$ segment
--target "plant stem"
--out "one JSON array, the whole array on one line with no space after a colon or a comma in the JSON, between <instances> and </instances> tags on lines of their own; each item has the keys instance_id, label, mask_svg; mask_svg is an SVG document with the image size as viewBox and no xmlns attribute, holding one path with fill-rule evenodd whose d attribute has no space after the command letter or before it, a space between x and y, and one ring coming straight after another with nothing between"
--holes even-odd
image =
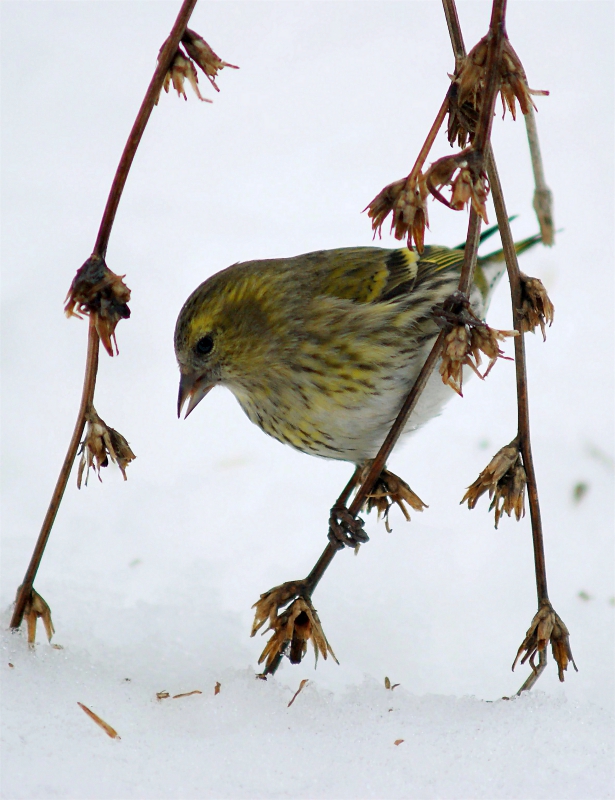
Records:
<instances>
[{"instance_id":1,"label":"plant stem","mask_svg":"<svg viewBox=\"0 0 615 800\"><path fill-rule=\"evenodd\" d=\"M443 0L443 7L456 62L456 69L459 69L466 54L461 28L454 0Z\"/></svg>"},{"instance_id":2,"label":"plant stem","mask_svg":"<svg viewBox=\"0 0 615 800\"><path fill-rule=\"evenodd\" d=\"M546 183L534 110L530 105L529 113L525 115L525 122L535 183L535 189L533 201L533 206L536 212L541 232L542 243L548 246L554 245L554 228L552 198L552 194Z\"/></svg>"},{"instance_id":3,"label":"plant stem","mask_svg":"<svg viewBox=\"0 0 615 800\"><path fill-rule=\"evenodd\" d=\"M520 333L514 340L518 415L518 437L526 474L533 543L538 605L548 601L547 582L542 526L536 478L531 449L527 379L524 334ZM500 180L490 142L486 151L487 170L507 267L510 286L514 328L520 331L519 312L521 305L521 283L516 251L511 231ZM455 6L455 0L443 0L444 7L454 52L457 60L465 55L463 41ZM540 651L538 671L532 673L520 689L520 693L532 687L546 666L546 652ZM533 155L531 163L538 165L539 173L534 172L537 189L541 178L543 188L547 189L542 173L540 159L535 160ZM505 2L500 4L500 30L504 33ZM495 11L498 0L494 0L490 29L499 22ZM528 126L528 138L530 129L531 122ZM537 134L534 138L537 146Z\"/></svg>"},{"instance_id":4,"label":"plant stem","mask_svg":"<svg viewBox=\"0 0 615 800\"><path fill-rule=\"evenodd\" d=\"M436 365L442 349L445 332L441 331L396 419L348 509L349 513L355 516L359 513L372 490L421 395ZM484 103L477 131L478 148L488 146L496 97L499 90L499 72L497 68L503 45L506 0L494 0L490 29L494 38L488 56L489 71ZM473 272L476 262L480 235L481 219L472 208L470 215L464 261L458 289L466 295L472 283ZM311 595L337 552L335 545L329 543L306 580ZM419 170L443 121L448 105L448 98L445 98L409 178ZM459 44L463 48L463 41L459 33ZM456 12L453 5L452 9L456 19Z\"/></svg>"},{"instance_id":5,"label":"plant stem","mask_svg":"<svg viewBox=\"0 0 615 800\"><path fill-rule=\"evenodd\" d=\"M183 35L197 0L184 0L170 34L160 51L157 66L124 149L112 183L95 244L93 254L104 259L116 213L129 171L144 130L160 92L167 72ZM86 422L85 415L92 406L98 365L99 339L93 320L90 316L86 365L81 403L73 434L33 553L23 581L18 590L16 601L10 624L10 628L18 628L21 624L26 605L69 478Z\"/></svg>"},{"instance_id":6,"label":"plant stem","mask_svg":"<svg viewBox=\"0 0 615 800\"><path fill-rule=\"evenodd\" d=\"M537 485L531 449L528 392L524 338L524 333L514 338L518 415L518 437L527 479L527 488L532 530L538 602L548 602L547 582L542 527ZM492 150L488 154L488 171L498 224L505 256L511 290L513 321L515 329L520 331L521 283L517 257L509 222L500 180Z\"/></svg>"},{"instance_id":7,"label":"plant stem","mask_svg":"<svg viewBox=\"0 0 615 800\"><path fill-rule=\"evenodd\" d=\"M10 624L10 628L18 628L21 624L26 603L30 595L35 578L71 472L85 426L85 416L92 405L97 374L99 350L99 337L96 331L94 320L90 317L89 324L87 354L81 402L75 426L61 470L28 567L18 593Z\"/></svg>"},{"instance_id":8,"label":"plant stem","mask_svg":"<svg viewBox=\"0 0 615 800\"><path fill-rule=\"evenodd\" d=\"M417 402L435 367L440 354L445 333L441 332L438 336L417 378L384 442L373 461L369 470L352 502L348 508L349 513L355 516L359 513L380 475L392 450L400 436L410 415L416 406ZM307 596L311 595L338 551L335 545L329 542L321 556L305 580L307 588ZM338 500L336 505L345 503L356 482L360 470L356 470L351 480Z\"/></svg>"},{"instance_id":9,"label":"plant stem","mask_svg":"<svg viewBox=\"0 0 615 800\"><path fill-rule=\"evenodd\" d=\"M127 141L115 174L96 240L93 253L104 258L119 202L137 149L154 106L160 94L165 77L196 4L197 0L184 0L176 20L169 36L160 50L157 67L151 80Z\"/></svg>"},{"instance_id":10,"label":"plant stem","mask_svg":"<svg viewBox=\"0 0 615 800\"><path fill-rule=\"evenodd\" d=\"M418 175L422 168L445 118L449 105L448 93L438 112L419 154L411 171L406 180L406 187L409 187L413 181Z\"/></svg>"}]
</instances>

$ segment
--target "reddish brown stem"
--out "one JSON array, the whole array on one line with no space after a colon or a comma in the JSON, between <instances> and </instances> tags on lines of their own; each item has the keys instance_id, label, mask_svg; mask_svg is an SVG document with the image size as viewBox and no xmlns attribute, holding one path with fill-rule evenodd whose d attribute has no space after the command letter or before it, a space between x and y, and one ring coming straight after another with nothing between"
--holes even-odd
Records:
<instances>
[{"instance_id":1,"label":"reddish brown stem","mask_svg":"<svg viewBox=\"0 0 615 800\"><path fill-rule=\"evenodd\" d=\"M524 338L522 334L514 338L518 413L518 436L527 478L527 488L532 530L538 602L548 602L547 581L542 526L536 478L531 449L528 392ZM511 291L513 323L516 330L520 330L521 286L520 274L514 242L510 228L504 197L493 153L490 148L488 155L488 171L500 234L505 255Z\"/></svg>"},{"instance_id":2,"label":"reddish brown stem","mask_svg":"<svg viewBox=\"0 0 615 800\"><path fill-rule=\"evenodd\" d=\"M26 603L28 599L53 525L63 496L85 427L85 416L92 405L97 373L99 349L99 337L96 331L93 317L90 317L89 324L87 354L84 380L81 401L75 426L63 464L28 567L18 593L10 624L10 628L18 628L21 624Z\"/></svg>"},{"instance_id":3,"label":"reddish brown stem","mask_svg":"<svg viewBox=\"0 0 615 800\"><path fill-rule=\"evenodd\" d=\"M93 254L105 257L111 231L121 196L137 149L154 106L162 88L165 77L196 4L198 0L184 0L170 34L160 51L158 58L158 63L128 138L115 175L104 212L94 248Z\"/></svg>"},{"instance_id":4,"label":"reddish brown stem","mask_svg":"<svg viewBox=\"0 0 615 800\"><path fill-rule=\"evenodd\" d=\"M428 357L425 362L390 431L381 447L348 510L354 517L358 514L366 501L381 473L392 450L399 438L409 417L413 410L435 367L441 351L445 333L441 332L436 340ZM308 588L307 594L311 595L337 552L338 548L330 542L305 581ZM345 504L355 484L360 470L356 470L351 480L338 500L337 504Z\"/></svg>"},{"instance_id":5,"label":"reddish brown stem","mask_svg":"<svg viewBox=\"0 0 615 800\"><path fill-rule=\"evenodd\" d=\"M162 86L166 74L183 35L197 0L184 0L170 34L160 51L157 66L122 154L110 191L94 248L93 254L104 258L116 213L129 171L144 130ZM86 413L92 405L98 365L99 338L94 326L93 317L89 318L88 351L81 404L73 433L39 536L23 581L18 591L16 602L10 624L11 628L18 628L22 621L25 607L65 490L84 429Z\"/></svg>"},{"instance_id":6,"label":"reddish brown stem","mask_svg":"<svg viewBox=\"0 0 615 800\"><path fill-rule=\"evenodd\" d=\"M406 181L406 187L409 187L416 178L421 170L430 151L447 113L449 104L448 94L444 100L440 108L429 132L414 165Z\"/></svg>"},{"instance_id":7,"label":"reddish brown stem","mask_svg":"<svg viewBox=\"0 0 615 800\"><path fill-rule=\"evenodd\" d=\"M518 422L518 439L526 472L527 487L532 531L538 604L548 603L547 580L541 517L536 479L531 449L528 394L524 338L522 332L515 340L515 363L517 390ZM516 251L492 147L489 142L486 150L488 175L505 256L510 286L514 327L520 331L519 310L521 306L521 283ZM455 6L455 0L443 0L453 48L458 63L466 55ZM546 649L539 652L539 666L528 678L520 688L517 694L530 690L546 667ZM495 3L492 21L494 21Z\"/></svg>"}]
</instances>

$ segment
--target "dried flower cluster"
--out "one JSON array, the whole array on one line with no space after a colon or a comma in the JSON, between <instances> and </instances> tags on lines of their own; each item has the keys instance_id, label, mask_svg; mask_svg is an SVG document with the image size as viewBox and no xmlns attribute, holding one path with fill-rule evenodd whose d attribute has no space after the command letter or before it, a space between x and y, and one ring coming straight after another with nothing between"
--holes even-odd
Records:
<instances>
[{"instance_id":1,"label":"dried flower cluster","mask_svg":"<svg viewBox=\"0 0 615 800\"><path fill-rule=\"evenodd\" d=\"M130 310L127 304L132 294L123 281L124 276L117 275L110 270L101 256L93 255L78 270L72 282L65 301L65 313L66 317L88 315L93 318L97 332L103 345L110 356L118 353L115 329L119 321L130 317Z\"/></svg>"},{"instance_id":2,"label":"dried flower cluster","mask_svg":"<svg viewBox=\"0 0 615 800\"><path fill-rule=\"evenodd\" d=\"M264 662L267 669L279 655L287 655L292 663L300 663L307 650L307 645L310 640L314 649L315 657L317 662L319 654L326 660L329 653L337 663L339 663L333 651L326 638L316 611L309 598L297 597L286 610L279 614L267 615L270 624L265 633L271 630L273 633L259 659L259 664ZM256 604L258 617L258 607L260 601Z\"/></svg>"},{"instance_id":3,"label":"dried flower cluster","mask_svg":"<svg viewBox=\"0 0 615 800\"><path fill-rule=\"evenodd\" d=\"M372 222L372 230L380 235L382 226L388 215L392 213L391 231L394 231L395 238L401 240L407 236L407 245L410 249L414 244L419 253L423 253L425 228L429 226L426 200L428 193L423 176L420 172L417 177L409 176L386 186L369 204L364 211L368 211L368 215Z\"/></svg>"},{"instance_id":4,"label":"dried flower cluster","mask_svg":"<svg viewBox=\"0 0 615 800\"><path fill-rule=\"evenodd\" d=\"M569 663L573 664L574 670L578 671L572 655L569 640L569 632L566 626L548 601L542 603L527 632L525 638L518 651L512 667L514 669L521 655L525 651L521 664L525 664L528 659L532 669L536 671L534 660L537 653L545 649L550 640L553 656L558 666L559 681L564 682L564 673Z\"/></svg>"},{"instance_id":5,"label":"dried flower cluster","mask_svg":"<svg viewBox=\"0 0 615 800\"><path fill-rule=\"evenodd\" d=\"M462 210L469 202L485 223L488 223L486 204L489 193L489 182L482 166L482 159L474 150L468 149L456 155L442 158L433 163L427 171L425 177L426 188L435 198L448 207L454 210ZM445 186L449 186L451 190L451 197L448 201L439 191Z\"/></svg>"},{"instance_id":6,"label":"dried flower cluster","mask_svg":"<svg viewBox=\"0 0 615 800\"><path fill-rule=\"evenodd\" d=\"M530 277L520 272L521 284L521 306L519 310L520 328L521 332L535 332L536 327L540 326L544 341L546 340L545 325L552 325L554 317L554 307L540 279Z\"/></svg>"},{"instance_id":7,"label":"dried flower cluster","mask_svg":"<svg viewBox=\"0 0 615 800\"><path fill-rule=\"evenodd\" d=\"M439 370L443 381L462 397L463 367L468 365L482 380L487 376L498 358L508 359L500 348L499 343L507 338L518 335L518 331L505 331L492 328L480 320L467 308L460 318L460 323L452 325L445 336L440 366ZM489 358L489 364L483 375L479 372L478 368L482 363L481 352Z\"/></svg>"},{"instance_id":8,"label":"dried flower cluster","mask_svg":"<svg viewBox=\"0 0 615 800\"><path fill-rule=\"evenodd\" d=\"M97 414L92 407L86 414L86 434L79 451L81 455L78 471L77 484L80 489L84 470L86 470L85 486L86 486L90 468L94 468L100 481L100 469L108 466L109 458L117 464L125 480L127 479L126 468L136 457L125 438L117 431L107 425Z\"/></svg>"},{"instance_id":9,"label":"dried flower cluster","mask_svg":"<svg viewBox=\"0 0 615 800\"><path fill-rule=\"evenodd\" d=\"M481 496L488 491L492 500L489 510L495 509L495 527L497 528L501 517L505 512L509 517L514 512L518 522L525 513L524 505L526 481L526 475L518 445L517 440L513 440L510 444L500 449L476 480L466 491L461 504L467 501L469 509L473 509Z\"/></svg>"},{"instance_id":10,"label":"dried flower cluster","mask_svg":"<svg viewBox=\"0 0 615 800\"><path fill-rule=\"evenodd\" d=\"M55 631L52 621L50 608L44 599L31 587L30 593L25 606L24 615L27 625L27 630L28 646L34 647L36 635L36 629L38 618L42 620L48 640L50 641ZM16 591L18 596L21 589L21 584Z\"/></svg>"},{"instance_id":11,"label":"dried flower cluster","mask_svg":"<svg viewBox=\"0 0 615 800\"><path fill-rule=\"evenodd\" d=\"M491 38L489 33L472 49L461 63L454 76L450 76L452 81L449 97L448 139L452 145L456 140L463 149L469 141L473 141L484 95L487 59ZM531 95L548 95L548 92L529 89L526 75L520 60L506 36L505 35L499 68L500 76L500 91L504 112L508 109L516 120L516 100L518 100L522 113L526 115L534 104Z\"/></svg>"},{"instance_id":12,"label":"dried flower cluster","mask_svg":"<svg viewBox=\"0 0 615 800\"><path fill-rule=\"evenodd\" d=\"M179 96L183 96L187 100L183 81L188 81L196 95L200 100L211 103L212 101L202 96L198 84L198 76L195 64L201 69L215 90L220 91L215 81L219 71L225 67L238 69L238 67L220 59L202 37L194 31L186 29L181 41L186 52L178 49L165 76L163 87L168 94L171 83ZM158 103L159 96L155 102Z\"/></svg>"},{"instance_id":13,"label":"dried flower cluster","mask_svg":"<svg viewBox=\"0 0 615 800\"><path fill-rule=\"evenodd\" d=\"M388 518L390 509L395 503L401 510L407 522L411 520L410 515L406 507L406 503L414 510L421 511L428 506L416 495L405 481L388 470L383 470L366 501L365 506L368 512L375 508L378 513L378 519L383 515L387 532L391 532ZM360 483L362 483L371 466L369 461L364 468Z\"/></svg>"}]
</instances>

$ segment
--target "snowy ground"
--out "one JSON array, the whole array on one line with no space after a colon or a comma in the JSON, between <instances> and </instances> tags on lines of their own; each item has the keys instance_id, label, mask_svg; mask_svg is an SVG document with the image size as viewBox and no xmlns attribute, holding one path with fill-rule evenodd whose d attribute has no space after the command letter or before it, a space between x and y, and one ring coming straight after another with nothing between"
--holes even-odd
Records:
<instances>
[{"instance_id":1,"label":"snowy ground","mask_svg":"<svg viewBox=\"0 0 615 800\"><path fill-rule=\"evenodd\" d=\"M313 598L339 663L285 665L266 683L254 678L264 639L248 639L252 604L268 587L306 574L325 545L326 513L351 467L303 456L279 445L252 427L228 392L214 391L186 423L175 420L177 374L171 345L174 322L183 300L202 279L232 262L371 242L368 220L359 212L385 184L407 173L443 96L453 64L440 3L201 3L190 24L241 71L223 71L213 106L165 95L150 122L118 215L107 259L133 290L132 319L118 327L119 359L102 358L96 405L101 417L126 436L137 454L126 484L114 469L79 492L72 478L35 586L53 608L56 650L39 630L37 651L6 631L14 592L26 567L74 422L82 377L86 326L60 313L69 282L89 253L119 155L178 3L2 3L3 214L2 413L2 797L19 798L609 798L614 790L612 309L613 287L613 4L605 2L510 2L508 30L534 88L552 91L536 102L547 176L555 196L558 245L523 256L523 270L544 280L557 309L547 340L528 337L531 413L545 530L550 596L569 628L579 674L569 671L562 686L552 663L532 694L509 701L528 671L509 667L536 608L529 523L504 520L496 532L484 500L473 513L458 505L465 488L515 431L513 367L504 361L395 453L390 463L430 506L409 525L393 514L393 534L369 519L370 542L357 556L339 554ZM518 238L535 231L523 124L497 118L494 147ZM467 216L432 206L430 241L453 245L463 239ZM460 3L460 15L468 45L485 33L490 7L484 3ZM490 320L499 328L511 324L504 285L493 302ZM114 727L122 739L113 741L82 712L81 701ZM202 694L156 700L156 692L180 693L202 690ZM310 681L289 709L288 702L304 677ZM384 676L401 685L387 691Z\"/></svg>"}]
</instances>

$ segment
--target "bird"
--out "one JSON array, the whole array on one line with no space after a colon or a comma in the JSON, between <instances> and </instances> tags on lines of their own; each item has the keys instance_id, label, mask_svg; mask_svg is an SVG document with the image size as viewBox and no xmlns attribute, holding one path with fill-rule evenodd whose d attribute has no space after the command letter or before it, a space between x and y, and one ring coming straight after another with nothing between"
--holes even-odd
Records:
<instances>
[{"instance_id":1,"label":"bird","mask_svg":"<svg viewBox=\"0 0 615 800\"><path fill-rule=\"evenodd\" d=\"M293 257L250 261L234 264L200 283L179 312L174 335L175 351L180 373L178 417L187 402L187 417L214 386L229 388L250 420L275 439L307 454L364 465L376 455L441 328L432 311L456 290L464 255L462 246L455 248L430 245L420 254L409 248L352 247L317 251ZM484 320L494 290L506 267L501 249L478 259L470 296L471 310ZM414 431L439 412L454 391L434 372L403 432ZM540 238L535 236L517 244L518 253L530 247ZM496 226L483 234L483 240L495 230Z\"/></svg>"}]
</instances>

